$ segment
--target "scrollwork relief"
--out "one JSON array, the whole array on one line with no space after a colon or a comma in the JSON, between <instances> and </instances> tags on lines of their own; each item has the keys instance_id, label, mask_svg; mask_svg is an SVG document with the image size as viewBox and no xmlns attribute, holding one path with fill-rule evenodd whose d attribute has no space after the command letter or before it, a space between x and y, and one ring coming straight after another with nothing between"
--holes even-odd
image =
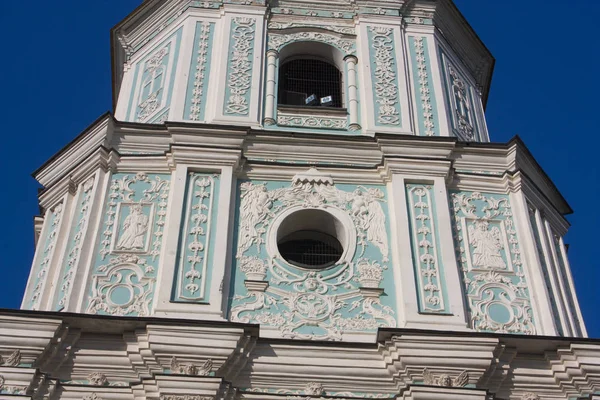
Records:
<instances>
[{"instance_id":1,"label":"scrollwork relief","mask_svg":"<svg viewBox=\"0 0 600 400\"><path fill-rule=\"evenodd\" d=\"M277 125L284 126L288 126L308 128L340 129L347 129L347 118L318 117L312 116L286 115L278 112L277 119Z\"/></svg>"},{"instance_id":2,"label":"scrollwork relief","mask_svg":"<svg viewBox=\"0 0 600 400\"><path fill-rule=\"evenodd\" d=\"M186 234L181 238L180 249L180 256L178 262L177 293L175 297L179 300L192 301L204 299L209 256L209 247L211 246L214 205L219 176L210 174L190 173L187 184L188 198L186 202L184 230Z\"/></svg>"},{"instance_id":3,"label":"scrollwork relief","mask_svg":"<svg viewBox=\"0 0 600 400\"><path fill-rule=\"evenodd\" d=\"M329 30L338 33L346 35L355 35L356 33L355 28L348 26L328 25L316 24L309 21L304 22L295 20L293 21L278 22L276 21L270 21L268 25L268 29L282 30L286 29L299 27L306 28L319 28ZM342 18L344 13L335 12L331 15L336 18Z\"/></svg>"},{"instance_id":4,"label":"scrollwork relief","mask_svg":"<svg viewBox=\"0 0 600 400\"><path fill-rule=\"evenodd\" d=\"M0 374L0 393L2 394L17 395L21 396L26 394L27 390L27 387L19 386L12 386L6 385L6 380L4 376Z\"/></svg>"},{"instance_id":5,"label":"scrollwork relief","mask_svg":"<svg viewBox=\"0 0 600 400\"><path fill-rule=\"evenodd\" d=\"M170 49L168 45L158 50L145 62L143 72L143 78L140 86L139 93L140 102L137 107L136 121L144 121L150 117L159 107L161 102L166 76L166 66Z\"/></svg>"},{"instance_id":6,"label":"scrollwork relief","mask_svg":"<svg viewBox=\"0 0 600 400\"><path fill-rule=\"evenodd\" d=\"M509 200L507 195L489 195L476 192L452 193L452 199L454 218L455 240L457 245L457 255L462 267L463 279L469 304L471 325L474 330L502 333L536 334L528 288L525 278L519 243Z\"/></svg>"},{"instance_id":7,"label":"scrollwork relief","mask_svg":"<svg viewBox=\"0 0 600 400\"><path fill-rule=\"evenodd\" d=\"M375 52L374 56L371 61L372 65L372 77L375 101L378 105L376 111L376 123L383 125L400 125L400 119L396 63L394 39L393 34L394 30L392 28L371 26L369 29L369 39L371 46Z\"/></svg>"},{"instance_id":8,"label":"scrollwork relief","mask_svg":"<svg viewBox=\"0 0 600 400\"><path fill-rule=\"evenodd\" d=\"M91 175L81 186L80 201L78 213L78 220L74 227L71 242L71 246L67 256L67 260L63 270L62 283L60 290L60 298L58 302L58 307L65 308L68 304L69 298L75 273L75 268L79 259L83 237L87 228L89 215L91 210L90 204L92 197L93 189L95 185L95 176Z\"/></svg>"},{"instance_id":9,"label":"scrollwork relief","mask_svg":"<svg viewBox=\"0 0 600 400\"><path fill-rule=\"evenodd\" d=\"M427 136L433 136L436 134L435 129L434 114L430 84L430 78L428 68L426 52L426 39L422 37L414 37L415 59L416 57L417 72L416 70L418 80L422 122L425 129L424 134Z\"/></svg>"},{"instance_id":10,"label":"scrollwork relief","mask_svg":"<svg viewBox=\"0 0 600 400\"><path fill-rule=\"evenodd\" d=\"M123 261L124 255L110 260L109 264L97 268L100 273L94 275L92 279L92 292L86 312L93 314L103 313L121 316L133 314L140 316L149 316L155 278L146 276L147 269L141 268L145 264L143 259L133 256L131 260Z\"/></svg>"},{"instance_id":11,"label":"scrollwork relief","mask_svg":"<svg viewBox=\"0 0 600 400\"><path fill-rule=\"evenodd\" d=\"M204 97L205 85L207 72L206 70L208 59L209 46L210 44L211 24L207 22L200 22L196 39L197 45L193 85L189 115L189 119L196 121L200 120L201 113L203 108L202 102Z\"/></svg>"},{"instance_id":12,"label":"scrollwork relief","mask_svg":"<svg viewBox=\"0 0 600 400\"><path fill-rule=\"evenodd\" d=\"M20 365L22 356L20 350L16 350L5 360L0 354L0 365L10 367L16 367Z\"/></svg>"},{"instance_id":13,"label":"scrollwork relief","mask_svg":"<svg viewBox=\"0 0 600 400\"><path fill-rule=\"evenodd\" d=\"M524 400L540 400L540 398L537 394L530 392L526 392L522 395L521 399Z\"/></svg>"},{"instance_id":14,"label":"scrollwork relief","mask_svg":"<svg viewBox=\"0 0 600 400\"><path fill-rule=\"evenodd\" d=\"M111 181L105 212L106 218L103 223L99 245L100 250L94 267L86 312L96 314L101 313L115 315L149 315L153 297L154 285L156 281L158 261L160 255L170 187L169 176L163 175L148 176L144 171L134 175L128 174L116 174Z\"/></svg>"},{"instance_id":15,"label":"scrollwork relief","mask_svg":"<svg viewBox=\"0 0 600 400\"><path fill-rule=\"evenodd\" d=\"M448 68L448 73L451 78L452 85L451 90L453 94L455 107L456 127L465 140L475 140L475 131L473 123L473 117L471 107L471 103L468 92L468 88L464 80L460 76L454 67L450 66Z\"/></svg>"},{"instance_id":16,"label":"scrollwork relief","mask_svg":"<svg viewBox=\"0 0 600 400\"><path fill-rule=\"evenodd\" d=\"M98 394L94 392L89 395L83 397L82 400L103 400L103 398L98 395L96 395Z\"/></svg>"},{"instance_id":17,"label":"scrollwork relief","mask_svg":"<svg viewBox=\"0 0 600 400\"><path fill-rule=\"evenodd\" d=\"M228 82L229 96L226 103L225 110L225 114L240 115L244 116L249 114L249 103L248 94L251 88L253 57L253 49L255 37L255 19L244 17L236 17L232 20L231 31L231 37L233 41L230 51Z\"/></svg>"},{"instance_id":18,"label":"scrollwork relief","mask_svg":"<svg viewBox=\"0 0 600 400\"><path fill-rule=\"evenodd\" d=\"M430 185L408 184L407 189L411 235L411 243L413 250L419 294L419 306L421 312L446 312L444 297L443 280L438 253L438 243L435 230L434 215L433 189Z\"/></svg>"},{"instance_id":19,"label":"scrollwork relief","mask_svg":"<svg viewBox=\"0 0 600 400\"><path fill-rule=\"evenodd\" d=\"M63 215L64 207L62 202L52 208L47 215L49 225L46 229L45 237L42 242L43 244L41 255L38 256L41 260L37 269L35 285L31 295L30 306L31 310L37 310L40 304L42 292L46 282L47 275L54 252Z\"/></svg>"},{"instance_id":20,"label":"scrollwork relief","mask_svg":"<svg viewBox=\"0 0 600 400\"><path fill-rule=\"evenodd\" d=\"M292 42L305 41L312 41L325 43L337 48L342 51L345 55L354 54L356 50L354 40L343 39L331 34L316 32L302 32L286 34L282 34L277 32L270 32L268 36L268 49L280 50L284 46Z\"/></svg>"},{"instance_id":21,"label":"scrollwork relief","mask_svg":"<svg viewBox=\"0 0 600 400\"><path fill-rule=\"evenodd\" d=\"M384 193L380 188L359 186L348 189L336 188L331 177L323 176L314 168L305 173L296 175L291 184L270 189L266 183L245 182L240 185L241 194L237 256L239 270L245 274L247 293L236 293L231 311L231 320L249 323L260 323L276 327L283 337L294 337L307 339L340 340L345 331L372 331L381 326L395 326L394 311L379 299L380 291L361 292L359 288L379 289L389 256L388 238L385 223L386 217L382 204L386 202ZM273 221L280 221L295 210L324 209L344 220L353 239L346 258L342 257L336 264L323 270L307 270L296 267L284 261L269 241L277 228L272 226ZM258 285L250 282L267 280L269 285Z\"/></svg>"}]
</instances>

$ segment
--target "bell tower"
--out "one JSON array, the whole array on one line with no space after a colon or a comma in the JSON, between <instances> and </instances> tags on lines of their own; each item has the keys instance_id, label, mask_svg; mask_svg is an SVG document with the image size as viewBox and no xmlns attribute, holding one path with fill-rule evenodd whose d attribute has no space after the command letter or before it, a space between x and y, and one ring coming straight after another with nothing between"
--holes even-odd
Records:
<instances>
[{"instance_id":1,"label":"bell tower","mask_svg":"<svg viewBox=\"0 0 600 400\"><path fill-rule=\"evenodd\" d=\"M563 240L571 208L517 136L507 143L490 143L484 112L495 60L451 0L146 0L111 31L113 54L114 114L103 115L34 174L43 187L38 199L43 213L36 220L36 252L20 314L2 317L16 322L20 315L49 336L25 356L57 389L31 386L28 393L78 399L92 385L104 400L148 398L166 400L321 398L474 399L575 399L600 391L597 373L600 351L597 341L587 339Z\"/></svg>"}]
</instances>

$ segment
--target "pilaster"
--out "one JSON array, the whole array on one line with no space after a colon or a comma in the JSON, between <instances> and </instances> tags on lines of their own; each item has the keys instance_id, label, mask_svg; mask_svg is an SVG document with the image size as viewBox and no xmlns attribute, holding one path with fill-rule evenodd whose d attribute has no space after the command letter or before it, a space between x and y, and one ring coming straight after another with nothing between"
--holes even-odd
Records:
<instances>
[{"instance_id":1,"label":"pilaster","mask_svg":"<svg viewBox=\"0 0 600 400\"><path fill-rule=\"evenodd\" d=\"M401 290L399 309L403 311L406 327L411 328L433 327L439 329L467 330L467 325L458 266L455 259L447 192L444 178L421 175L396 174L392 175L393 201L396 219L395 227L396 245L392 247L399 262L399 270L396 276L396 283ZM434 197L429 201L425 200L427 194L423 193L419 202L408 201L407 185L422 184L422 192L429 191ZM429 214L416 215L411 219L411 207L418 209L421 204L421 211L428 210ZM427 226L416 226L424 220L433 219ZM424 233L425 228L430 234ZM432 288L429 292L426 287Z\"/></svg>"},{"instance_id":2,"label":"pilaster","mask_svg":"<svg viewBox=\"0 0 600 400\"><path fill-rule=\"evenodd\" d=\"M534 228L530 225L526 199L522 192L520 191L510 195L517 227L517 233L520 240L523 260L526 264L524 269L529 286L528 288L534 307L534 314L538 332L543 335L558 335L553 322L554 318L549 297L550 293L547 292L541 264L538 258L538 252L532 234Z\"/></svg>"}]
</instances>

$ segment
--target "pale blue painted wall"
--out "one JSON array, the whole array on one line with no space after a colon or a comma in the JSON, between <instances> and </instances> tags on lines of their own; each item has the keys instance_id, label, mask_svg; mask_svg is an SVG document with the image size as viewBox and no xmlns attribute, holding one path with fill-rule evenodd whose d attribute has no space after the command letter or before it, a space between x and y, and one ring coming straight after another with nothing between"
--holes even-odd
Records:
<instances>
[{"instance_id":1,"label":"pale blue painted wall","mask_svg":"<svg viewBox=\"0 0 600 400\"><path fill-rule=\"evenodd\" d=\"M76 199L76 206L74 215L69 232L68 244L62 266L59 271L57 290L53 303L52 309L57 311L66 307L70 300L70 296L72 289L74 276L81 252L81 248L91 209L91 198L96 182L96 178L92 177L79 187Z\"/></svg>"},{"instance_id":2,"label":"pale blue painted wall","mask_svg":"<svg viewBox=\"0 0 600 400\"><path fill-rule=\"evenodd\" d=\"M95 251L97 255L93 261L90 278L87 284L87 291L84 311L88 313L136 316L149 315L151 310L160 258L162 254L162 244L170 187L170 175L165 174L125 173L116 173L111 179L104 207L103 218L98 237ZM138 207L141 215L135 212Z\"/></svg>"},{"instance_id":3,"label":"pale blue painted wall","mask_svg":"<svg viewBox=\"0 0 600 400\"><path fill-rule=\"evenodd\" d=\"M471 327L478 331L502 333L536 334L534 316L517 233L509 195L488 193L451 191L450 200L454 221L453 228L458 261L462 274Z\"/></svg>"},{"instance_id":4,"label":"pale blue painted wall","mask_svg":"<svg viewBox=\"0 0 600 400\"><path fill-rule=\"evenodd\" d=\"M380 326L396 326L396 298L391 257L389 250L384 253L381 248L370 241L365 234L359 233L358 244L352 258L353 267L347 268L343 265L338 265L322 270L315 270L305 278L292 278L302 276L307 272L282 260L278 260L284 267L266 268L266 276L264 280L269 282L269 290L264 294L248 291L244 282L247 278L241 269L247 260L255 260L268 266L272 259L267 250L265 243L271 221L290 207L287 201L291 183L279 181L240 181L238 188L238 209L235 226L237 256L233 265L230 319L279 327L284 337L310 338L337 337L335 332L373 332ZM382 280L379 287L384 290L379 302L372 306L379 312L386 315L386 319L375 318L363 310L366 302L357 291L361 284L358 282L356 266L362 259L382 266ZM240 197L247 196L249 188L265 188L254 193L265 193L273 199L268 203L269 214L256 225L240 227L244 204ZM322 310L335 306L336 311L330 316L315 324L306 324L293 312L291 307L296 295L315 295L314 301L323 303ZM342 184L334 187L333 192L352 194L357 190L366 193L378 193L379 199L373 207L379 207L385 219L385 235L387 243L391 242L389 230L390 224L387 202L387 190L385 186L368 185L362 186ZM349 197L335 202L328 202L319 196L305 191L306 201L322 202L323 207L335 207L352 217L356 206ZM246 235L256 233L257 239L244 249L241 245L241 231ZM324 285L312 283L323 280L329 282L346 281L335 289L330 286L324 293L320 292ZM247 310L237 314L236 310L248 305ZM259 308L252 306L261 295ZM327 301L333 302L326 306Z\"/></svg>"},{"instance_id":5,"label":"pale blue painted wall","mask_svg":"<svg viewBox=\"0 0 600 400\"><path fill-rule=\"evenodd\" d=\"M176 32L156 46L140 61L134 67L133 84L131 89L128 108L125 120L135 122L139 121L150 122L155 122L167 112L170 106L177 67L183 27L179 28ZM150 113L148 107L155 107L149 104L152 98L156 98L157 106ZM167 51L159 62L155 62L159 53ZM133 104L136 98L138 104ZM169 91L164 93L167 86ZM174 42L170 41L175 38Z\"/></svg>"}]
</instances>

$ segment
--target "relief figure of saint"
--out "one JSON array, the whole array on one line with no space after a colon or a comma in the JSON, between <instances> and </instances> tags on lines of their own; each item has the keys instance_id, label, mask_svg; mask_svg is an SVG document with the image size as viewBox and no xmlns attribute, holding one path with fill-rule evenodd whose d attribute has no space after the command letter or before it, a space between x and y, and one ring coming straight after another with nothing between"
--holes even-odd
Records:
<instances>
[{"instance_id":1,"label":"relief figure of saint","mask_svg":"<svg viewBox=\"0 0 600 400\"><path fill-rule=\"evenodd\" d=\"M473 267L489 269L506 269L506 264L501 255L501 251L504 247L501 237L501 231L497 226L490 229L488 221L476 221L473 225L469 226L468 231L470 240L470 244L474 247L473 256Z\"/></svg>"},{"instance_id":2,"label":"relief figure of saint","mask_svg":"<svg viewBox=\"0 0 600 400\"><path fill-rule=\"evenodd\" d=\"M121 231L122 233L117 244L117 248L125 250L143 249L145 246L145 239L149 220L148 216L143 214L143 210L141 205L137 204L130 207L130 214L125 219Z\"/></svg>"}]
</instances>

